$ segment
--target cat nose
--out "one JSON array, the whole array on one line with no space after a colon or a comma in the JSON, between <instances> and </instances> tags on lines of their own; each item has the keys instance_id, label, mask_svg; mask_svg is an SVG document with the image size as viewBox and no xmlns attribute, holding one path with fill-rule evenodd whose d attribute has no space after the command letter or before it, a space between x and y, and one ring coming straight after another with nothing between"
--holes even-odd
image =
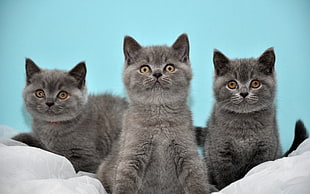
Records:
<instances>
[{"instance_id":1,"label":"cat nose","mask_svg":"<svg viewBox=\"0 0 310 194\"><path fill-rule=\"evenodd\" d=\"M46 105L50 107L54 105L54 103L52 102L46 102Z\"/></svg>"},{"instance_id":2,"label":"cat nose","mask_svg":"<svg viewBox=\"0 0 310 194\"><path fill-rule=\"evenodd\" d=\"M161 77L162 75L162 73L154 73L153 76L157 78Z\"/></svg>"},{"instance_id":3,"label":"cat nose","mask_svg":"<svg viewBox=\"0 0 310 194\"><path fill-rule=\"evenodd\" d=\"M247 92L243 92L239 94L244 98L247 96L248 96L249 93Z\"/></svg>"}]
</instances>

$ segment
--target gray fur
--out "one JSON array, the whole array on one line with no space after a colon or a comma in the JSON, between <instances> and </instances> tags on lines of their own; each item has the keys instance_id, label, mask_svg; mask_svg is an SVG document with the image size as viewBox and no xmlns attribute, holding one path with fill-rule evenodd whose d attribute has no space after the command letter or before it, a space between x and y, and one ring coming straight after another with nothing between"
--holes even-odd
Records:
<instances>
[{"instance_id":1,"label":"gray fur","mask_svg":"<svg viewBox=\"0 0 310 194\"><path fill-rule=\"evenodd\" d=\"M126 87L130 102L129 108L124 117L123 126L123 130L121 135L119 148L103 162L98 171L97 175L107 190L114 194L127 193L143 193L152 194L159 193L164 194L179 193L209 193L209 188L204 165L198 154L197 147L195 143L192 122L191 113L186 103L192 74L189 58L189 42L186 34L182 34L171 47L165 46L159 46L141 47L132 37L125 37L124 42L125 66L123 76L123 80ZM170 73L163 70L167 64L174 64L176 70ZM149 65L151 72L143 74L139 70L142 65ZM156 77L159 73L162 74L158 79Z\"/></svg>"},{"instance_id":2,"label":"gray fur","mask_svg":"<svg viewBox=\"0 0 310 194\"><path fill-rule=\"evenodd\" d=\"M275 97L276 91L276 77L274 69L275 60L275 56L273 48L268 48L259 58L239 59L230 60L220 52L216 50L214 52L214 62L215 72L213 88L216 101L214 105L212 114L207 123L207 132L204 150L205 158L208 168L210 181L220 189L233 182L241 178L253 167L263 162L276 159L281 156L281 147L279 142L277 122L276 121ZM230 89L226 84L231 80L235 80L238 84L237 89ZM251 80L260 80L261 86L257 88L250 87Z\"/></svg>"},{"instance_id":3,"label":"gray fur","mask_svg":"<svg viewBox=\"0 0 310 194\"><path fill-rule=\"evenodd\" d=\"M52 70L40 69L31 59L26 59L27 84L23 93L24 101L27 109L33 118L32 129L32 133L23 133L13 138L29 145L39 147L67 157L73 164L77 172L78 170L92 172L96 172L97 168L101 162L103 158L109 154L113 143L118 137L121 130L122 116L124 112L128 107L127 102L122 98L108 94L96 95L88 95L85 83L86 67L83 61L70 71ZM61 100L58 96L61 91L65 91L69 93L68 99ZM42 89L45 93L45 97L39 98L34 94L38 89Z\"/></svg>"}]
</instances>

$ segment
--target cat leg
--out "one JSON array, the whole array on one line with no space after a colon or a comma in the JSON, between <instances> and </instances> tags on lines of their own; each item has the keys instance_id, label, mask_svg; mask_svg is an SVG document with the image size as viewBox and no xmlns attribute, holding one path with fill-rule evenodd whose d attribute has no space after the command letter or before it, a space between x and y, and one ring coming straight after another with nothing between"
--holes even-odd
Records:
<instances>
[{"instance_id":1,"label":"cat leg","mask_svg":"<svg viewBox=\"0 0 310 194\"><path fill-rule=\"evenodd\" d=\"M264 162L273 160L278 159L280 155L278 154L280 153L278 147L281 144L270 143L272 142L259 141L258 143L257 141L257 146L256 150L253 150L253 155L251 159L251 161L249 161L247 166L245 166L243 170L241 170L240 178L241 178L246 175L247 172L249 171L254 167Z\"/></svg>"},{"instance_id":2,"label":"cat leg","mask_svg":"<svg viewBox=\"0 0 310 194\"><path fill-rule=\"evenodd\" d=\"M88 145L87 147L82 145L69 145L71 146L61 150L60 149L54 150L53 151L54 153L65 156L72 164L77 172L82 171L93 173L95 173L100 164L101 160L98 153L95 150L94 146Z\"/></svg>"},{"instance_id":3,"label":"cat leg","mask_svg":"<svg viewBox=\"0 0 310 194\"><path fill-rule=\"evenodd\" d=\"M197 145L203 147L206 139L207 132L207 128L199 127L194 127L195 137L196 135L196 141Z\"/></svg>"},{"instance_id":4,"label":"cat leg","mask_svg":"<svg viewBox=\"0 0 310 194\"><path fill-rule=\"evenodd\" d=\"M125 145L120 153L119 158L118 164L116 168L116 173L115 177L113 190L112 194L118 194L137 193L141 185L143 177L145 173L145 168L149 162L151 149L151 143L147 142L141 143L131 143L131 145Z\"/></svg>"},{"instance_id":5,"label":"cat leg","mask_svg":"<svg viewBox=\"0 0 310 194\"><path fill-rule=\"evenodd\" d=\"M100 180L103 185L105 189L108 193L112 193L113 182L115 175L117 164L116 166L118 159L119 155L119 151L120 147L119 148L119 143L115 143L110 154L106 157L103 160L100 165L96 174L96 177Z\"/></svg>"},{"instance_id":6,"label":"cat leg","mask_svg":"<svg viewBox=\"0 0 310 194\"><path fill-rule=\"evenodd\" d=\"M180 181L183 186L185 193L189 194L193 193L198 194L202 194L209 193L209 185L206 171L207 168L205 167L203 162L199 156L196 146L190 147L185 146L177 143L173 141L170 147L174 153L173 152L176 168L176 172L178 177Z\"/></svg>"},{"instance_id":7,"label":"cat leg","mask_svg":"<svg viewBox=\"0 0 310 194\"><path fill-rule=\"evenodd\" d=\"M100 165L96 174L96 176L100 181L108 193L112 193L113 180L115 175L117 158L118 158L118 152L111 152L113 153L106 157Z\"/></svg>"},{"instance_id":8,"label":"cat leg","mask_svg":"<svg viewBox=\"0 0 310 194\"><path fill-rule=\"evenodd\" d=\"M238 163L239 163L236 159L233 154L232 145L231 147L230 143L226 143L225 146L221 147L221 149L210 149L209 147L205 154L205 160L208 168L209 178L211 183L216 185L216 188L220 190L234 181L237 180L237 173L239 168Z\"/></svg>"},{"instance_id":9,"label":"cat leg","mask_svg":"<svg viewBox=\"0 0 310 194\"><path fill-rule=\"evenodd\" d=\"M14 140L22 142L30 146L39 148L47 150L43 143L36 137L35 138L34 134L30 133L21 133L11 138Z\"/></svg>"}]
</instances>

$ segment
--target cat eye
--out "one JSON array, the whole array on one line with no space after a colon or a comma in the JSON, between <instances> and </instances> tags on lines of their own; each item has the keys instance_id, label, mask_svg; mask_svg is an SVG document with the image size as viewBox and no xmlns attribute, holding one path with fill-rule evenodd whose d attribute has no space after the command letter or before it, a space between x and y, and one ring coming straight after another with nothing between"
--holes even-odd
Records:
<instances>
[{"instance_id":1,"label":"cat eye","mask_svg":"<svg viewBox=\"0 0 310 194\"><path fill-rule=\"evenodd\" d=\"M175 69L174 65L172 64L167 64L165 67L165 71L169 72L173 72Z\"/></svg>"},{"instance_id":2,"label":"cat eye","mask_svg":"<svg viewBox=\"0 0 310 194\"><path fill-rule=\"evenodd\" d=\"M227 87L231 89L236 89L238 85L236 81L232 80L227 83Z\"/></svg>"},{"instance_id":3,"label":"cat eye","mask_svg":"<svg viewBox=\"0 0 310 194\"><path fill-rule=\"evenodd\" d=\"M150 71L150 67L146 65L144 65L140 67L140 72L143 73L149 73Z\"/></svg>"},{"instance_id":4,"label":"cat eye","mask_svg":"<svg viewBox=\"0 0 310 194\"><path fill-rule=\"evenodd\" d=\"M253 80L250 85L251 85L252 88L257 88L261 86L261 82L257 80Z\"/></svg>"},{"instance_id":5,"label":"cat eye","mask_svg":"<svg viewBox=\"0 0 310 194\"><path fill-rule=\"evenodd\" d=\"M61 91L60 93L59 91L58 98L62 99L66 99L68 97L68 93L64 91Z\"/></svg>"},{"instance_id":6,"label":"cat eye","mask_svg":"<svg viewBox=\"0 0 310 194\"><path fill-rule=\"evenodd\" d=\"M45 92L43 90L39 89L35 91L35 93L36 97L41 98L43 98L45 96Z\"/></svg>"}]
</instances>

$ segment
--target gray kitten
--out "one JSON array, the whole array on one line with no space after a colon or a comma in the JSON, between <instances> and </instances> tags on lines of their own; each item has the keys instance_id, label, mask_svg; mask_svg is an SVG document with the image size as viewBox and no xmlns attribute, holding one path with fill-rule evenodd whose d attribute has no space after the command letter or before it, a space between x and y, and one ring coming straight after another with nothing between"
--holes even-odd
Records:
<instances>
[{"instance_id":1,"label":"gray kitten","mask_svg":"<svg viewBox=\"0 0 310 194\"><path fill-rule=\"evenodd\" d=\"M98 95L88 95L85 83L86 70L86 66L84 62L79 63L71 71L52 70L40 69L31 59L26 59L26 69L27 83L23 93L24 101L27 109L33 118L32 129L33 133L23 133L16 136L13 139L21 141L31 146L39 147L67 157L72 163L76 171L83 170L81 171L95 172L104 157L108 155L111 149L113 143L118 137L120 133L123 113L128 107L128 103L122 98L108 94Z\"/></svg>"},{"instance_id":2,"label":"gray kitten","mask_svg":"<svg viewBox=\"0 0 310 194\"><path fill-rule=\"evenodd\" d=\"M187 99L192 76L191 65L189 59L189 42L186 34L181 34L171 47L165 46L157 46L143 47L138 44L133 38L126 36L124 40L124 46L125 64L123 76L123 80L126 87L130 102L129 108L124 117L123 124L123 130L121 135L119 148L103 162L98 171L97 175L107 190L115 194L125 193L170 194L175 193L179 194L186 193L209 193L209 187L204 165L198 154L197 148L194 138L194 133L192 129L192 122L191 113L187 105Z\"/></svg>"},{"instance_id":3,"label":"gray kitten","mask_svg":"<svg viewBox=\"0 0 310 194\"><path fill-rule=\"evenodd\" d=\"M212 114L208 121L206 138L204 150L205 158L208 168L210 181L220 189L233 182L241 178L253 167L263 162L276 159L281 156L281 147L279 142L277 122L276 121L275 97L276 91L276 78L274 66L275 62L275 54L273 48L268 48L259 58L238 59L231 60L219 51L215 49L213 59L215 70L215 74L213 88L216 101L214 105Z\"/></svg>"}]
</instances>

